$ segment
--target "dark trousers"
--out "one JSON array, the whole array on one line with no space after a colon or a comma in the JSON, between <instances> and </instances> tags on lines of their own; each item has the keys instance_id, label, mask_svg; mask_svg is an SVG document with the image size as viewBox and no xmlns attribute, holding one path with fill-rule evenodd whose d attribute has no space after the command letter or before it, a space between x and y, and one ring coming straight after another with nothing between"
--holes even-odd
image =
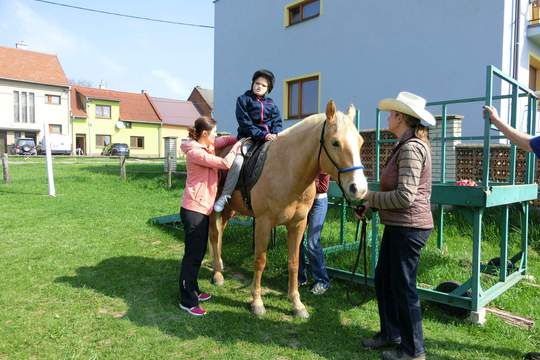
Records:
<instances>
[{"instance_id":1,"label":"dark trousers","mask_svg":"<svg viewBox=\"0 0 540 360\"><path fill-rule=\"evenodd\" d=\"M416 279L421 249L425 245L432 229L427 230L386 225L384 230L379 257L375 273L375 286L380 318L381 335L389 340L401 339L401 350L412 356L417 356L425 352L422 328L422 318L419 298L416 288Z\"/></svg>"},{"instance_id":2,"label":"dark trousers","mask_svg":"<svg viewBox=\"0 0 540 360\"><path fill-rule=\"evenodd\" d=\"M185 249L183 258L180 267L180 276L179 280L180 294L180 301L183 306L190 307L198 306L198 295L200 291L197 280L200 267L206 251L208 242L209 216L196 212L181 208L180 215L184 230Z\"/></svg>"}]
</instances>

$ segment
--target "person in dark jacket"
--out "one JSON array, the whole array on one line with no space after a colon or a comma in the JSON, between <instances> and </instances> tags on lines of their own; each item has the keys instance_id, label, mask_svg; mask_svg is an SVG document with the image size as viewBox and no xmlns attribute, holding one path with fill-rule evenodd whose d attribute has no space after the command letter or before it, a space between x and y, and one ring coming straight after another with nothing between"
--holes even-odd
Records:
<instances>
[{"instance_id":1,"label":"person in dark jacket","mask_svg":"<svg viewBox=\"0 0 540 360\"><path fill-rule=\"evenodd\" d=\"M251 89L247 91L242 95L237 98L236 107L236 117L239 125L237 139L250 138L254 142L272 141L276 139L278 134L282 129L282 121L279 109L272 99L267 96L272 90L274 84L275 78L272 72L268 70L262 69L256 71L252 77ZM236 186L244 159L242 154L239 153L228 173L222 193L213 208L217 213L221 212L229 199Z\"/></svg>"}]
</instances>

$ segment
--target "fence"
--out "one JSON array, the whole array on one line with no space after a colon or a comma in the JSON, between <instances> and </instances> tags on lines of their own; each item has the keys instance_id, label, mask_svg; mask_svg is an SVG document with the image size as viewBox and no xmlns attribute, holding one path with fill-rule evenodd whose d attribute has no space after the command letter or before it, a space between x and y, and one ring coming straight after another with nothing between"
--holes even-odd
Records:
<instances>
[{"instance_id":1,"label":"fence","mask_svg":"<svg viewBox=\"0 0 540 360\"><path fill-rule=\"evenodd\" d=\"M148 176L163 177L164 181L168 189L172 188L174 176L185 175L185 161L182 159L173 159L173 157L161 158L150 158L126 157L122 156L92 157L54 156L54 164L60 165L81 164L87 165L91 167L99 166L99 172L110 174L117 174L119 178L125 181L130 177L141 176ZM13 177L10 172L10 165L12 170L18 166L25 164L36 164L41 163L45 166L45 156L28 156L1 154L2 163L3 183L8 184L14 181Z\"/></svg>"}]
</instances>

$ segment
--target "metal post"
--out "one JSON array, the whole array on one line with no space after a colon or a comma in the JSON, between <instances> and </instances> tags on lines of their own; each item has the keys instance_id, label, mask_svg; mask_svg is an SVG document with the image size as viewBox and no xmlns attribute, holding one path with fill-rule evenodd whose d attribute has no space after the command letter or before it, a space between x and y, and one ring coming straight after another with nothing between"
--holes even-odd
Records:
<instances>
[{"instance_id":1,"label":"metal post","mask_svg":"<svg viewBox=\"0 0 540 360\"><path fill-rule=\"evenodd\" d=\"M380 111L378 108L376 111L376 123L375 144L375 181L378 182L380 181L380 127Z\"/></svg>"},{"instance_id":2,"label":"metal post","mask_svg":"<svg viewBox=\"0 0 540 360\"><path fill-rule=\"evenodd\" d=\"M441 133L440 137L441 145L441 165L440 180L443 185L446 181L446 149L447 115L447 104L442 104L441 121ZM437 246L439 250L443 250L444 240L444 208L441 203L438 207L438 223Z\"/></svg>"},{"instance_id":3,"label":"metal post","mask_svg":"<svg viewBox=\"0 0 540 360\"><path fill-rule=\"evenodd\" d=\"M11 180L9 172L8 153L4 153L2 156L3 176L4 183L8 184L11 183Z\"/></svg>"},{"instance_id":4,"label":"metal post","mask_svg":"<svg viewBox=\"0 0 540 360\"><path fill-rule=\"evenodd\" d=\"M446 143L447 121L447 105L443 103L442 108L442 112L441 119L442 117L441 135L440 139L441 143L441 168L440 179L441 183L445 183L446 167L445 168L446 158Z\"/></svg>"},{"instance_id":5,"label":"metal post","mask_svg":"<svg viewBox=\"0 0 540 360\"><path fill-rule=\"evenodd\" d=\"M126 159L125 156L121 155L119 159L120 163L120 176L121 180L126 180L126 170L125 163Z\"/></svg>"},{"instance_id":6,"label":"metal post","mask_svg":"<svg viewBox=\"0 0 540 360\"><path fill-rule=\"evenodd\" d=\"M512 97L511 101L512 101L511 109L510 126L514 128L516 127L517 119L518 95L518 90L519 90L518 86L514 84L512 87ZM516 161L516 151L517 149L515 144L511 144L510 151L509 171L510 175L509 178L509 182L511 185L515 185Z\"/></svg>"},{"instance_id":7,"label":"metal post","mask_svg":"<svg viewBox=\"0 0 540 360\"><path fill-rule=\"evenodd\" d=\"M442 204L438 204L438 223L437 244L437 248L442 251L444 244L444 238L443 234L444 228L444 208Z\"/></svg>"},{"instance_id":8,"label":"metal post","mask_svg":"<svg viewBox=\"0 0 540 360\"><path fill-rule=\"evenodd\" d=\"M530 130L529 134L534 135L536 132L536 126L537 104L537 99L531 96L530 101L529 111L530 119ZM535 181L536 158L532 153L527 153L527 183L531 184Z\"/></svg>"},{"instance_id":9,"label":"metal post","mask_svg":"<svg viewBox=\"0 0 540 360\"><path fill-rule=\"evenodd\" d=\"M473 215L473 259L471 288L472 292L472 299L471 310L477 312L480 308L479 303L479 299L482 291L480 282L480 278L481 272L480 273L481 247L482 223L482 216L485 208L475 208Z\"/></svg>"},{"instance_id":10,"label":"metal post","mask_svg":"<svg viewBox=\"0 0 540 360\"><path fill-rule=\"evenodd\" d=\"M490 159L490 132L491 124L489 118L485 116L484 123L484 131L483 154L483 172L482 185L486 191L489 189ZM493 68L490 64L487 68L486 77L486 84L485 105L490 106L492 105L492 94L493 90L492 88Z\"/></svg>"},{"instance_id":11,"label":"metal post","mask_svg":"<svg viewBox=\"0 0 540 360\"><path fill-rule=\"evenodd\" d=\"M509 222L509 206L505 205L503 209L502 221L501 228L501 237L500 260L500 271L499 278L502 282L506 281L507 273L508 246Z\"/></svg>"},{"instance_id":12,"label":"metal post","mask_svg":"<svg viewBox=\"0 0 540 360\"><path fill-rule=\"evenodd\" d=\"M520 265L520 271L522 270L525 275L527 271L528 244L528 230L529 208L529 202L523 202L522 205L523 210L523 214L521 220L521 243L522 259Z\"/></svg>"},{"instance_id":13,"label":"metal post","mask_svg":"<svg viewBox=\"0 0 540 360\"><path fill-rule=\"evenodd\" d=\"M172 156L169 155L168 157L167 172L167 179L168 189L171 189L172 187Z\"/></svg>"},{"instance_id":14,"label":"metal post","mask_svg":"<svg viewBox=\"0 0 540 360\"><path fill-rule=\"evenodd\" d=\"M345 241L344 236L345 232L346 212L346 201L344 197L343 197L340 204L340 218L341 216L340 223L340 244L344 246Z\"/></svg>"},{"instance_id":15,"label":"metal post","mask_svg":"<svg viewBox=\"0 0 540 360\"><path fill-rule=\"evenodd\" d=\"M53 170L51 148L49 140L49 132L48 125L44 123L43 127L44 131L44 140L46 151L46 163L48 179L48 195L54 197L56 196Z\"/></svg>"}]
</instances>

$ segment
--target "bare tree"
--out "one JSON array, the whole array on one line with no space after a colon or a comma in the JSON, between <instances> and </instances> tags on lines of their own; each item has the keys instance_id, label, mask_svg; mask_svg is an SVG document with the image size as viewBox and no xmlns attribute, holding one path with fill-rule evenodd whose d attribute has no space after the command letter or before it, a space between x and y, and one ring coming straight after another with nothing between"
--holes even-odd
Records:
<instances>
[{"instance_id":1,"label":"bare tree","mask_svg":"<svg viewBox=\"0 0 540 360\"><path fill-rule=\"evenodd\" d=\"M82 79L68 79L68 84L71 86L75 85L87 87L93 87L93 83L91 81Z\"/></svg>"}]
</instances>

